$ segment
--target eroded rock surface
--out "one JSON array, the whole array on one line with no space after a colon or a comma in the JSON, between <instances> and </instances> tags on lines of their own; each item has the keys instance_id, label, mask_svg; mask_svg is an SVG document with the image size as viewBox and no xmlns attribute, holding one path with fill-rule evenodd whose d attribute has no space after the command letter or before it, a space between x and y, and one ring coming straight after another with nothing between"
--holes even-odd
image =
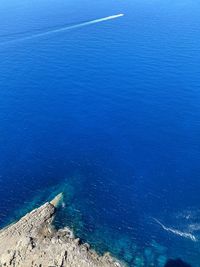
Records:
<instances>
[{"instance_id":1,"label":"eroded rock surface","mask_svg":"<svg viewBox=\"0 0 200 267\"><path fill-rule=\"evenodd\" d=\"M45 204L29 213L22 218L16 223L5 228L0 231L0 267L12 266L15 267L91 267L121 267L122 265L108 254L100 256L94 251L90 249L88 244L80 244L79 238L75 238L71 230L67 228L56 230L53 228L51 224L56 211L56 206L62 195L60 194L55 199L50 202L45 203Z\"/></svg>"}]
</instances>

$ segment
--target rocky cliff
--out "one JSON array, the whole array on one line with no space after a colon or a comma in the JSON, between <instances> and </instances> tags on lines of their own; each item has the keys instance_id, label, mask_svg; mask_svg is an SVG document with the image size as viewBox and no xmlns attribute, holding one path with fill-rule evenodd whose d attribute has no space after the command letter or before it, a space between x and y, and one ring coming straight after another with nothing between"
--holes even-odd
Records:
<instances>
[{"instance_id":1,"label":"rocky cliff","mask_svg":"<svg viewBox=\"0 0 200 267\"><path fill-rule=\"evenodd\" d=\"M56 198L27 214L17 222L5 228L0 231L0 267L10 266L21 267L101 267L119 267L123 265L113 258L108 253L100 257L94 250L90 249L88 244L80 244L80 240L74 236L71 230L67 228L57 230L51 225L55 214L57 205L63 194L59 194Z\"/></svg>"}]
</instances>

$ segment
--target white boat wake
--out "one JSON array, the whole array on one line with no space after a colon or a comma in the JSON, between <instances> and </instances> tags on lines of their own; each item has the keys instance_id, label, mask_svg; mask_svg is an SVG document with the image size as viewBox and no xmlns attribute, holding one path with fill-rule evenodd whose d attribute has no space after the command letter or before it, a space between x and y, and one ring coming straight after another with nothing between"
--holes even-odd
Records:
<instances>
[{"instance_id":1,"label":"white boat wake","mask_svg":"<svg viewBox=\"0 0 200 267\"><path fill-rule=\"evenodd\" d=\"M16 39L10 40L0 43L0 45L9 43L13 43L23 41L29 40L45 36L66 31L83 27L103 22L110 20L116 19L125 15L121 13L121 14L114 15L101 18L85 22L69 26L67 26L56 29L45 31L46 32L37 33L23 37L18 38Z\"/></svg>"},{"instance_id":2,"label":"white boat wake","mask_svg":"<svg viewBox=\"0 0 200 267\"><path fill-rule=\"evenodd\" d=\"M176 235L189 239L195 242L199 241L198 240L193 234L185 232L183 232L179 230L167 227L160 222L160 221L155 218L152 219L159 224L163 229Z\"/></svg>"}]
</instances>

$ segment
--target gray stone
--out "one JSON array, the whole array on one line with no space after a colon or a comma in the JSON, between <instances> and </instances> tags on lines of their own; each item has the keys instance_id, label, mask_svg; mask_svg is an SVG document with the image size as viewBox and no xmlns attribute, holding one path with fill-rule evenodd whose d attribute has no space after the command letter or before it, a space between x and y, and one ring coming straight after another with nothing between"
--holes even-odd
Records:
<instances>
[{"instance_id":1,"label":"gray stone","mask_svg":"<svg viewBox=\"0 0 200 267\"><path fill-rule=\"evenodd\" d=\"M71 230L65 227L64 229L57 230L51 225L56 212L56 208L63 194L59 194L56 198L27 214L17 222L1 230L0 231L0 267L5 267L9 266L14 267L48 267L52 266L57 267L123 267L122 263L115 259L107 253L102 256L98 255L94 250L90 249L89 244L83 244L76 238Z\"/></svg>"}]
</instances>

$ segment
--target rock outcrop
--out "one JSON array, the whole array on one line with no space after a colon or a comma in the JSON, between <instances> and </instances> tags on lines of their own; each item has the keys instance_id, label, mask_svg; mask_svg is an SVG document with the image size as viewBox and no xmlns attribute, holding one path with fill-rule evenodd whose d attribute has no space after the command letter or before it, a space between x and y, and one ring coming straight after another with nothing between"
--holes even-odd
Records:
<instances>
[{"instance_id":1,"label":"rock outcrop","mask_svg":"<svg viewBox=\"0 0 200 267\"><path fill-rule=\"evenodd\" d=\"M57 230L51 225L55 214L58 203L62 197L60 193L56 198L29 213L23 217L17 222L5 228L0 231L0 267L12 266L15 267L91 267L119 267L123 265L108 254L101 256L91 249L88 244L80 244L80 240L74 236L71 230L67 228Z\"/></svg>"}]
</instances>

